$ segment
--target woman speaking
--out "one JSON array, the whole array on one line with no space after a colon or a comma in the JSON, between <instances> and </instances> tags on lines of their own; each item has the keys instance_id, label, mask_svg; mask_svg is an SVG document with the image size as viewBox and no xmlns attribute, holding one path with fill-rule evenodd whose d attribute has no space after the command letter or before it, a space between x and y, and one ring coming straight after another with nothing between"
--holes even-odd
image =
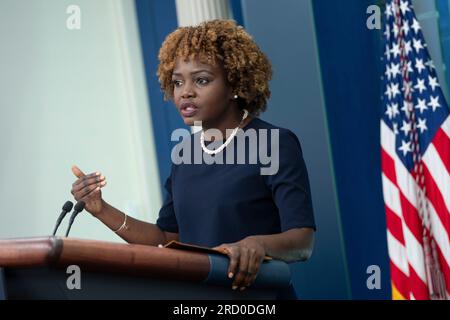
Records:
<instances>
[{"instance_id":1,"label":"woman speaking","mask_svg":"<svg viewBox=\"0 0 450 320\"><path fill-rule=\"evenodd\" d=\"M304 261L310 257L313 247L315 227L308 176L299 141L293 132L259 119L258 115L266 109L266 104L270 95L269 84L272 72L270 63L249 34L232 20L212 20L193 27L181 27L169 34L160 48L158 74L160 85L166 99L172 100L185 124L189 126L200 124L200 130L188 137L194 153L190 155L193 159L198 149L201 157L235 159L240 157L245 160L260 153L261 148L278 155L276 170L270 174L261 174L262 162L235 161L220 163L172 162L171 172L165 183L166 195L155 224L134 219L107 203L102 197L101 190L106 184L106 178L99 172L84 174L76 165L71 168L77 179L73 184L71 192L77 201L83 200L86 204L85 209L129 243L155 246L175 240L190 244L211 247L225 251L229 257L228 277L233 279L232 289L243 290L254 282L265 255L288 262ZM251 139L240 149L235 142L239 135L251 132L256 139ZM290 290L280 293L279 298L295 298L295 291L291 285Z\"/></svg>"}]
</instances>

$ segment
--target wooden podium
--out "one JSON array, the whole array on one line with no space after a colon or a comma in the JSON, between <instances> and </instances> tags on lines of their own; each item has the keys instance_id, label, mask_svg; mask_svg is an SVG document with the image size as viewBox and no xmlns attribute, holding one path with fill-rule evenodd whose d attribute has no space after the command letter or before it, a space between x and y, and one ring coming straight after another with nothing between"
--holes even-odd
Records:
<instances>
[{"instance_id":1,"label":"wooden podium","mask_svg":"<svg viewBox=\"0 0 450 320\"><path fill-rule=\"evenodd\" d=\"M159 299L197 299L201 300L216 299L275 299L280 291L289 287L291 283L290 267L284 262L274 260L262 263L256 282L244 291L231 290L232 279L227 279L228 257L217 254L210 254L158 247L56 237L13 239L0 240L0 299ZM79 266L81 289L69 289L67 282L72 273L67 271L70 265Z\"/></svg>"}]
</instances>

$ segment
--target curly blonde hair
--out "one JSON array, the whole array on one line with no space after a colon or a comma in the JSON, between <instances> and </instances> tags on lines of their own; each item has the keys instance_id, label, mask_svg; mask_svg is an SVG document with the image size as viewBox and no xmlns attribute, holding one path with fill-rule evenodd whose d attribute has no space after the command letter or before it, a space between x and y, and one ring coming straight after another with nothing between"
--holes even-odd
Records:
<instances>
[{"instance_id":1,"label":"curly blonde hair","mask_svg":"<svg viewBox=\"0 0 450 320\"><path fill-rule=\"evenodd\" d=\"M212 20L193 27L180 27L167 36L160 49L158 58L160 62L157 72L162 91L166 100L173 99L173 92L172 73L178 58L183 58L184 60L198 58L200 62L212 65L221 64L224 68L227 80L234 93L238 95L238 104L240 108L245 108L253 115L257 115L261 112L265 111L268 98L270 97L269 82L272 76L272 69L269 60L247 32L233 20Z\"/></svg>"}]
</instances>

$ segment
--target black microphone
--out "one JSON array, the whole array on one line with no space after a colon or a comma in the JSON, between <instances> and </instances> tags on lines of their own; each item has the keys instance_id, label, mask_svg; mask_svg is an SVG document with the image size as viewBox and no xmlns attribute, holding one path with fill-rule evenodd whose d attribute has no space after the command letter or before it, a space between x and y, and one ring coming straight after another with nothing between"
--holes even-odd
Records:
<instances>
[{"instance_id":1,"label":"black microphone","mask_svg":"<svg viewBox=\"0 0 450 320\"><path fill-rule=\"evenodd\" d=\"M74 208L74 210L70 218L69 224L68 227L66 234L66 238L69 234L70 230L75 218L78 214L80 212L84 209L85 205L85 203L84 201L81 201L77 202Z\"/></svg>"},{"instance_id":2,"label":"black microphone","mask_svg":"<svg viewBox=\"0 0 450 320\"><path fill-rule=\"evenodd\" d=\"M73 203L70 201L68 201L63 205L62 210L62 211L57 220L56 225L53 232L53 236L55 236L56 233L59 226L66 215L67 213L71 211L73 207Z\"/></svg>"}]
</instances>

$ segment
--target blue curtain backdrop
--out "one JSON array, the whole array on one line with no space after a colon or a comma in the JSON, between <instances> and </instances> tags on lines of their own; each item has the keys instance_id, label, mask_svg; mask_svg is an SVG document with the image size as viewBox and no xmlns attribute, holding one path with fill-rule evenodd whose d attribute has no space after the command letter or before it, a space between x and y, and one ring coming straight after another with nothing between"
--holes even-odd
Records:
<instances>
[{"instance_id":1,"label":"blue curtain backdrop","mask_svg":"<svg viewBox=\"0 0 450 320\"><path fill-rule=\"evenodd\" d=\"M344 3L339 1L314 0L313 3L323 82L337 188L349 270L353 299L387 299L391 297L390 274L387 246L384 205L382 195L379 127L381 111L381 67L380 58L382 35L380 31L366 29L366 9L375 2L368 0L348 0ZM368 276L365 271L369 265L379 265L382 277L381 290L368 290L366 283Z\"/></svg>"},{"instance_id":2,"label":"blue curtain backdrop","mask_svg":"<svg viewBox=\"0 0 450 320\"><path fill-rule=\"evenodd\" d=\"M293 131L298 137L301 143L310 181L313 205L317 227L314 253L306 263L301 262L291 264L294 285L300 299L347 299L351 298L348 270L346 266L346 258L334 180L332 157L329 145L329 135L326 117L317 50L312 5L311 1L287 0L280 1L266 0L243 0L243 17L246 28L271 61L274 73L270 86L272 93L267 110L260 116L265 120Z\"/></svg>"},{"instance_id":3,"label":"blue curtain backdrop","mask_svg":"<svg viewBox=\"0 0 450 320\"><path fill-rule=\"evenodd\" d=\"M153 133L155 141L160 178L161 186L164 193L164 183L170 172L171 160L170 156L172 147L175 144L170 141L172 131L177 128L184 128L189 129L184 124L178 112L172 103L168 101L164 101L157 77L158 55L159 49L166 36L177 28L176 8L174 0L154 1L156 0L136 0L136 8L142 49L144 62L147 86L147 91L149 96L151 117L152 117Z\"/></svg>"}]
</instances>

